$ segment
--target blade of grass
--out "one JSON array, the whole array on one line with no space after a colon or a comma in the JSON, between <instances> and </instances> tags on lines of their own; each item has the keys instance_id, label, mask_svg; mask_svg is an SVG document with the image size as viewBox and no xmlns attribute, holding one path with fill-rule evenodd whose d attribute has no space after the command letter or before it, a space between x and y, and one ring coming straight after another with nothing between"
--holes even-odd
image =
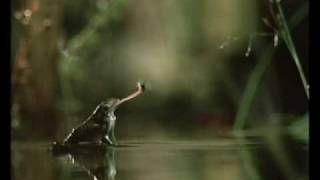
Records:
<instances>
[{"instance_id":1,"label":"blade of grass","mask_svg":"<svg viewBox=\"0 0 320 180\"><path fill-rule=\"evenodd\" d=\"M301 63L299 58L294 44L290 33L286 19L284 15L282 7L279 1L276 1L276 6L278 10L279 14L277 15L279 15L277 19L279 21L280 27L280 33L282 37L288 48L289 52L290 52L296 66L302 82L307 98L309 99L309 86L302 68Z\"/></svg>"},{"instance_id":2,"label":"blade of grass","mask_svg":"<svg viewBox=\"0 0 320 180\"><path fill-rule=\"evenodd\" d=\"M235 120L234 129L234 130L238 130L243 129L249 111L252 103L255 96L261 80L264 73L271 60L275 50L273 47L273 45L269 45L267 49L264 52L264 53L258 61L258 63L255 67L249 78L249 80L245 88L245 90L238 109Z\"/></svg>"}]
</instances>

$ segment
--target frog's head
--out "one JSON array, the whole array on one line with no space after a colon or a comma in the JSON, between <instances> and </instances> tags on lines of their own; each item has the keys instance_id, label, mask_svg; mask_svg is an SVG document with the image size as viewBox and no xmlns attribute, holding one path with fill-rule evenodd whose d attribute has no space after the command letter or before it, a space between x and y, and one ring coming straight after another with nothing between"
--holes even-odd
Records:
<instances>
[{"instance_id":1,"label":"frog's head","mask_svg":"<svg viewBox=\"0 0 320 180\"><path fill-rule=\"evenodd\" d=\"M107 100L100 103L96 111L97 112L100 114L107 115L114 112L118 106L124 102L128 101L137 97L142 94L145 90L145 87L143 83L137 83L137 89L132 93L126 97L121 99L113 98L107 99Z\"/></svg>"},{"instance_id":2,"label":"frog's head","mask_svg":"<svg viewBox=\"0 0 320 180\"><path fill-rule=\"evenodd\" d=\"M115 98L110 98L112 99L107 99L106 101L102 101L97 107L93 113L94 117L99 120L103 120L103 123L105 118L111 116L109 115L113 115L114 117L114 112L119 104L120 102L120 100Z\"/></svg>"},{"instance_id":3,"label":"frog's head","mask_svg":"<svg viewBox=\"0 0 320 180\"><path fill-rule=\"evenodd\" d=\"M109 114L110 112L114 112L118 106L121 102L120 103L120 99L112 98L108 99L107 100L100 103L99 108L105 115Z\"/></svg>"}]
</instances>

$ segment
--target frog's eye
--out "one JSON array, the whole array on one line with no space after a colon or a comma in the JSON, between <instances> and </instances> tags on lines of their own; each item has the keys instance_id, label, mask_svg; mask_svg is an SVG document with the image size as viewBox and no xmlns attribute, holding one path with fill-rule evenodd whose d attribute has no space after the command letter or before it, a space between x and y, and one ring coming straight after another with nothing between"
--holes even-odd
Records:
<instances>
[{"instance_id":1,"label":"frog's eye","mask_svg":"<svg viewBox=\"0 0 320 180\"><path fill-rule=\"evenodd\" d=\"M98 109L103 111L107 111L109 107L108 107L107 103L103 102L99 104L96 110L98 110Z\"/></svg>"}]
</instances>

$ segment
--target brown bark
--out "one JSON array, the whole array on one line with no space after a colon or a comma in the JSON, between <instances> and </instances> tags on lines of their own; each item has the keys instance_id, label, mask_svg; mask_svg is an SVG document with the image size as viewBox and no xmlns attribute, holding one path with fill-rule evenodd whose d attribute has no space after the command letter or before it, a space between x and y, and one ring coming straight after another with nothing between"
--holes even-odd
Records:
<instances>
[{"instance_id":1,"label":"brown bark","mask_svg":"<svg viewBox=\"0 0 320 180\"><path fill-rule=\"evenodd\" d=\"M12 82L13 88L12 97L13 103L19 105L19 120L21 125L22 139L41 139L55 136L57 124L57 119L56 102L58 86L58 78L57 69L59 54L57 46L57 42L60 32L60 21L61 13L59 8L61 1L41 0L33 0L24 2L26 4L17 7L24 7L13 10L16 25L12 28L20 28L15 32L18 32L16 40L17 47L16 54L12 56L15 57L12 75Z\"/></svg>"}]
</instances>

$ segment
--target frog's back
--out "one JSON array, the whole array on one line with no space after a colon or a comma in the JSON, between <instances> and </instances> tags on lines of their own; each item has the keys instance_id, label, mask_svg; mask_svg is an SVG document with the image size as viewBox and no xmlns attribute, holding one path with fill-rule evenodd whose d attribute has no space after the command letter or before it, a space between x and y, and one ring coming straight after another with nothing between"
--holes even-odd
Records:
<instances>
[{"instance_id":1,"label":"frog's back","mask_svg":"<svg viewBox=\"0 0 320 180\"><path fill-rule=\"evenodd\" d=\"M92 122L88 122L90 123L83 124L83 125L73 129L71 133L67 136L63 142L65 144L73 144L81 142L100 142L102 138L105 134L106 130L106 125L102 125Z\"/></svg>"}]
</instances>

